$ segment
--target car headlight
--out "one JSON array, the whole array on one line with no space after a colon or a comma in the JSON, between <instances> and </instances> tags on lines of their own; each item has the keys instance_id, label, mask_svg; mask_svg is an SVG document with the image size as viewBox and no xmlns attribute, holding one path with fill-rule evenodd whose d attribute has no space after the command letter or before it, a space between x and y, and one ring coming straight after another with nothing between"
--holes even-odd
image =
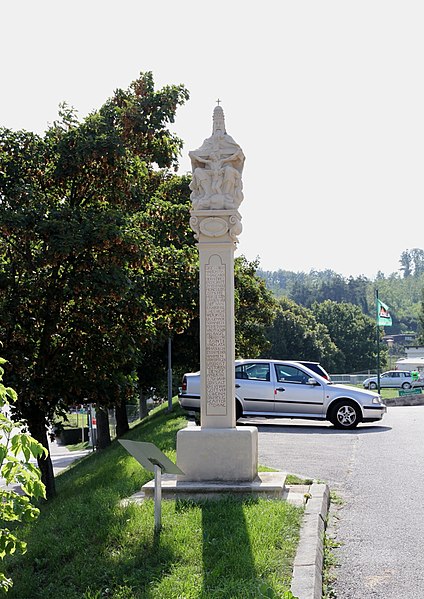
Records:
<instances>
[{"instance_id":1,"label":"car headlight","mask_svg":"<svg viewBox=\"0 0 424 599\"><path fill-rule=\"evenodd\" d=\"M379 396L373 398L372 403L375 404L380 404L382 403L382 399L380 395L377 395Z\"/></svg>"}]
</instances>

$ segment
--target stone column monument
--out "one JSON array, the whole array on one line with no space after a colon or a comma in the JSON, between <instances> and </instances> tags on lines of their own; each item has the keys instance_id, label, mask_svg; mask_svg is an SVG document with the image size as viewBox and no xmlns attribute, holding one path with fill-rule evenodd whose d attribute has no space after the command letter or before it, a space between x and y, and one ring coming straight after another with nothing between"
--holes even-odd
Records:
<instances>
[{"instance_id":1,"label":"stone column monument","mask_svg":"<svg viewBox=\"0 0 424 599\"><path fill-rule=\"evenodd\" d=\"M252 481L257 475L258 434L256 427L236 427L235 407L234 348L234 253L238 236L242 231L241 216L238 210L243 199L242 184L242 172L245 158L241 148L226 132L223 109L219 104L214 108L212 136L206 139L199 149L190 152L193 175L191 186L192 207L190 223L198 243L200 266L200 360L201 394L201 427L192 427L179 431L177 437L177 464L185 474L182 479L188 481Z\"/></svg>"}]
</instances>

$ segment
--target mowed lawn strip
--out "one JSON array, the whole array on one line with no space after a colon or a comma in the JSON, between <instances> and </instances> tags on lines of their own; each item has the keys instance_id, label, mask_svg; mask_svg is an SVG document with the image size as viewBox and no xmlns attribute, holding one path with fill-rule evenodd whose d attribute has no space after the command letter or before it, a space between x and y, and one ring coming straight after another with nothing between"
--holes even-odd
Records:
<instances>
[{"instance_id":1,"label":"mowed lawn strip","mask_svg":"<svg viewBox=\"0 0 424 599\"><path fill-rule=\"evenodd\" d=\"M162 530L159 535L154 533L154 503L151 499L142 503L123 505L121 500L130 496L153 477L115 441L108 450L90 455L57 478L58 496L42 506L39 520L24 529L24 537L28 544L27 554L9 559L5 564L7 572L14 580L14 586L8 594L9 599L44 599L49 596L70 599L164 599L284 597L290 586L292 565L297 547L303 509L279 500L229 497L218 501L162 501ZM187 423L177 403L170 414L165 404L150 413L149 417L130 431L125 438L153 442L175 462L176 432Z\"/></svg>"}]
</instances>

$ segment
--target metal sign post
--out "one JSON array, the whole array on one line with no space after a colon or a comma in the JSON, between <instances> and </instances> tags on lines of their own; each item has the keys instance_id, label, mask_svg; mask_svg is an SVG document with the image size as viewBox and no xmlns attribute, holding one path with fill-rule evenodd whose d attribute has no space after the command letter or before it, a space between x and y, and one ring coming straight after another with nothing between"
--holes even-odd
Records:
<instances>
[{"instance_id":1,"label":"metal sign post","mask_svg":"<svg viewBox=\"0 0 424 599\"><path fill-rule=\"evenodd\" d=\"M122 446L147 470L154 472L155 480L154 498L155 516L155 532L159 532L161 528L161 499L162 495L161 482L161 473L174 474L185 474L173 462L152 443L144 442L140 442L118 439Z\"/></svg>"},{"instance_id":2,"label":"metal sign post","mask_svg":"<svg viewBox=\"0 0 424 599\"><path fill-rule=\"evenodd\" d=\"M167 377L168 383L168 411L172 411L172 341L170 336L168 339L168 379Z\"/></svg>"},{"instance_id":3,"label":"metal sign post","mask_svg":"<svg viewBox=\"0 0 424 599\"><path fill-rule=\"evenodd\" d=\"M161 483L161 468L158 464L154 466L155 481L154 510L154 523L155 521L154 527L156 533L161 529L161 500L162 496Z\"/></svg>"}]
</instances>

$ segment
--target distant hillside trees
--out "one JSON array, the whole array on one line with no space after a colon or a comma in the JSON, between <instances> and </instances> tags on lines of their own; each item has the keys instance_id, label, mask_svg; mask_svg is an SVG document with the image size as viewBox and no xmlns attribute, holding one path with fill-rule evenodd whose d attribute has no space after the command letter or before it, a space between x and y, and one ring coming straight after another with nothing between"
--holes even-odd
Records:
<instances>
[{"instance_id":1,"label":"distant hillside trees","mask_svg":"<svg viewBox=\"0 0 424 599\"><path fill-rule=\"evenodd\" d=\"M400 261L400 269L403 273L403 276L406 278L410 276L419 276L424 273L424 250L418 248L414 248L410 250L406 250L401 254Z\"/></svg>"},{"instance_id":2,"label":"distant hillside trees","mask_svg":"<svg viewBox=\"0 0 424 599\"><path fill-rule=\"evenodd\" d=\"M345 278L331 270L303 272L297 273L280 270L275 272L258 269L258 273L265 281L268 287L278 297L283 295L308 308L316 301L320 302L329 299L336 301L344 301L359 305L365 313L369 311L369 300L367 291L370 281L365 277L353 277Z\"/></svg>"},{"instance_id":3,"label":"distant hillside trees","mask_svg":"<svg viewBox=\"0 0 424 599\"><path fill-rule=\"evenodd\" d=\"M400 270L387 276L380 272L373 281L363 276L346 278L331 270L303 272L294 272L282 270L274 271L266 271L259 269L258 273L265 281L268 288L278 297L284 296L307 308L311 308L314 303L321 303L327 300L350 303L359 307L364 314L375 318L375 290L378 289L380 297L389 306L393 320L393 325L388 332L393 334L417 331L422 291L424 287L424 251L417 248L403 252L399 261L401 265Z\"/></svg>"}]
</instances>

